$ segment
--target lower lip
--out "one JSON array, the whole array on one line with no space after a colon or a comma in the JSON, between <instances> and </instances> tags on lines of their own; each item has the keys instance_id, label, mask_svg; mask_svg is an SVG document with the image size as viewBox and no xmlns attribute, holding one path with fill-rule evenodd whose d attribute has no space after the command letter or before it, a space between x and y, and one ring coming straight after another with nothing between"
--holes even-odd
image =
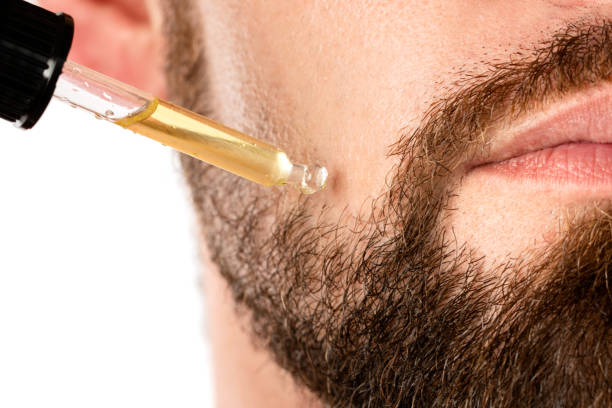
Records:
<instances>
[{"instance_id":1,"label":"lower lip","mask_svg":"<svg viewBox=\"0 0 612 408\"><path fill-rule=\"evenodd\" d=\"M478 167L473 170L479 173L493 174L507 178L513 181L527 181L531 182L566 185L570 184L586 186L607 185L612 185L612 144L584 143L570 143L532 152L499 162L486 164Z\"/></svg>"}]
</instances>

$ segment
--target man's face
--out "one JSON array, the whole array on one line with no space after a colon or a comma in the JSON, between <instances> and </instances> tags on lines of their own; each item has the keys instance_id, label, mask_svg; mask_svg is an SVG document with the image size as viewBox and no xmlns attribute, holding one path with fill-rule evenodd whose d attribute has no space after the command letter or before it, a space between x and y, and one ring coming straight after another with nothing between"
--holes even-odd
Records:
<instances>
[{"instance_id":1,"label":"man's face","mask_svg":"<svg viewBox=\"0 0 612 408\"><path fill-rule=\"evenodd\" d=\"M608 290L607 264L612 260L611 220L612 171L612 85L607 81L612 71L612 1L536 0L492 1L468 0L327 2L209 0L193 1L193 15L187 12L189 0L167 0L170 45L168 65L169 92L175 100L225 124L281 146L295 162L319 162L330 170L328 190L306 198L293 192L259 188L186 158L185 165L213 258L232 287L237 302L251 312L255 337L272 352L277 362L324 401L337 406L427 406L608 405L612 400L609 347L611 294Z\"/></svg>"}]
</instances>

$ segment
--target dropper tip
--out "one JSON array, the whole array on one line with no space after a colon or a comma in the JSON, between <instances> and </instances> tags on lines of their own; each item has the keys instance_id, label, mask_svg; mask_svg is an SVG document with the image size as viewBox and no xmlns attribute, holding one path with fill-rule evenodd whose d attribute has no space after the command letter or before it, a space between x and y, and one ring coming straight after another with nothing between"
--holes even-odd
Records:
<instances>
[{"instance_id":1,"label":"dropper tip","mask_svg":"<svg viewBox=\"0 0 612 408\"><path fill-rule=\"evenodd\" d=\"M317 165L308 166L300 164L294 164L290 175L287 182L298 189L304 194L311 194L321 190L325 187L327 181L328 175L327 169L323 166Z\"/></svg>"}]
</instances>

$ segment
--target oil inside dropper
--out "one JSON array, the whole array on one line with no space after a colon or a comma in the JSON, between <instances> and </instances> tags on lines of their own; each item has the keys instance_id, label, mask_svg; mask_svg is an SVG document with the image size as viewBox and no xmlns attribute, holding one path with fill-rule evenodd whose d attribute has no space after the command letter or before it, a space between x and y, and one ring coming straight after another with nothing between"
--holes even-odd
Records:
<instances>
[{"instance_id":1,"label":"oil inside dropper","mask_svg":"<svg viewBox=\"0 0 612 408\"><path fill-rule=\"evenodd\" d=\"M260 184L268 186L289 184L297 188L304 194L311 194L324 188L327 180L327 169L317 165L311 166L292 164L286 154L278 148L219 124L207 118L159 99L155 99L145 109L134 115L114 122L141 135L146 136L194 157Z\"/></svg>"}]
</instances>

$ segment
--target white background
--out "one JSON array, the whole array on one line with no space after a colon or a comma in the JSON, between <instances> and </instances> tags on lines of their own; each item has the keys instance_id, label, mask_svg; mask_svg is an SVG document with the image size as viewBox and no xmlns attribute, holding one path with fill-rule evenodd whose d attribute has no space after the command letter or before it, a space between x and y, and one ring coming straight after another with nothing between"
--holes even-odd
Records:
<instances>
[{"instance_id":1,"label":"white background","mask_svg":"<svg viewBox=\"0 0 612 408\"><path fill-rule=\"evenodd\" d=\"M106 407L210 407L212 399L207 348L198 282L199 268L195 223L182 179L176 154L155 142L57 102L53 101L38 125L32 131L22 131L0 120L0 407Z\"/></svg>"}]
</instances>

